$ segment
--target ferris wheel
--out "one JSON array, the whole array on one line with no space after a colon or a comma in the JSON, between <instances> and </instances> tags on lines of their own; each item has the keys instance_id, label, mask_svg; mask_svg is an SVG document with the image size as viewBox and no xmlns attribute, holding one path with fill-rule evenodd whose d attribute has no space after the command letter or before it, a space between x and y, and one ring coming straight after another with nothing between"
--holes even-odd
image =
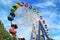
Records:
<instances>
[{"instance_id":1,"label":"ferris wheel","mask_svg":"<svg viewBox=\"0 0 60 40\"><path fill-rule=\"evenodd\" d=\"M10 12L10 14L8 15L8 19L11 22L11 28L9 29L9 31L12 35L16 35L17 32L16 29L18 29L20 27L20 25L23 25L30 28L28 28L29 31L27 31L26 33L23 34L25 36L27 33L31 32L31 37L30 37L30 40L40 40L41 38L40 37L42 35L43 36L43 40L46 40L45 38L45 35L47 37L47 40L50 40L48 35L49 35L49 32L48 32L47 26L45 20L43 20L42 16L40 15L40 12L37 11L36 8L33 7L30 5L28 3L20 2L20 3L16 3L15 5L11 7L11 9L10 9L11 12ZM15 21L19 21L16 24ZM24 38L20 40L26 40ZM17 24L19 24L19 26ZM43 26L45 26L43 27ZM44 28L44 27L46 27ZM46 29L46 30L45 29ZM41 32L40 32L41 31Z\"/></svg>"}]
</instances>

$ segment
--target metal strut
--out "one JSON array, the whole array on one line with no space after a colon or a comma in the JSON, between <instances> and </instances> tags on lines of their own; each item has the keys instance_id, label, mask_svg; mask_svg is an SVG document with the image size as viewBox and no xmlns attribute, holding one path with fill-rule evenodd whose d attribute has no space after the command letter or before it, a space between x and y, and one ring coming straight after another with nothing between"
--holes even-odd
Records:
<instances>
[{"instance_id":1,"label":"metal strut","mask_svg":"<svg viewBox=\"0 0 60 40\"><path fill-rule=\"evenodd\" d=\"M44 35L46 36L47 40L51 40L50 39L47 34L40 20L39 19L39 24L38 31L38 35L37 40L40 40L40 27L41 27ZM45 39L44 38L44 40L45 40Z\"/></svg>"}]
</instances>

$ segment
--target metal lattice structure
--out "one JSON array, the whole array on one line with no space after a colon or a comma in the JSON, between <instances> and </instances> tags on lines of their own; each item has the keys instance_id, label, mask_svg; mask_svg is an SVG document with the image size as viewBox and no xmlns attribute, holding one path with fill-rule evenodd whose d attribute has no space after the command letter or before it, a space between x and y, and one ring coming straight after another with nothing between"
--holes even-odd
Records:
<instances>
[{"instance_id":1,"label":"metal lattice structure","mask_svg":"<svg viewBox=\"0 0 60 40\"><path fill-rule=\"evenodd\" d=\"M41 22L41 18L37 21L38 22L38 25L36 24L35 25L37 25L37 26L35 26L33 24L32 33L31 33L31 40L50 40L49 34L46 31L48 31L48 29L45 30L44 26L43 26L43 23ZM48 26L44 23L45 26ZM38 30L36 30L38 28ZM36 27L38 27L36 28ZM47 28L47 27L46 27ZM35 34L35 35L34 35Z\"/></svg>"}]
</instances>

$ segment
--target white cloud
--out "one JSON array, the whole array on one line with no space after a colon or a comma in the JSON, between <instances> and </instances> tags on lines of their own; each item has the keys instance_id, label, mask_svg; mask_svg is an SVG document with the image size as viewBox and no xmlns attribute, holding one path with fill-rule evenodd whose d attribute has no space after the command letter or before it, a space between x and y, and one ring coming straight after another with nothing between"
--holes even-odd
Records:
<instances>
[{"instance_id":1,"label":"white cloud","mask_svg":"<svg viewBox=\"0 0 60 40\"><path fill-rule=\"evenodd\" d=\"M56 36L51 37L56 40L60 40L60 35L58 35Z\"/></svg>"},{"instance_id":2,"label":"white cloud","mask_svg":"<svg viewBox=\"0 0 60 40\"><path fill-rule=\"evenodd\" d=\"M53 2L49 1L48 1L44 4L47 6L56 6Z\"/></svg>"},{"instance_id":3,"label":"white cloud","mask_svg":"<svg viewBox=\"0 0 60 40\"><path fill-rule=\"evenodd\" d=\"M0 0L4 5L8 5L12 3L13 0Z\"/></svg>"},{"instance_id":4,"label":"white cloud","mask_svg":"<svg viewBox=\"0 0 60 40\"><path fill-rule=\"evenodd\" d=\"M6 12L6 11L2 9L0 13L0 19L3 20L7 20L8 12Z\"/></svg>"},{"instance_id":5,"label":"white cloud","mask_svg":"<svg viewBox=\"0 0 60 40\"><path fill-rule=\"evenodd\" d=\"M51 1L46 1L48 2L43 3L31 4L34 6L44 8L50 6L51 6L55 7L56 5Z\"/></svg>"}]
</instances>

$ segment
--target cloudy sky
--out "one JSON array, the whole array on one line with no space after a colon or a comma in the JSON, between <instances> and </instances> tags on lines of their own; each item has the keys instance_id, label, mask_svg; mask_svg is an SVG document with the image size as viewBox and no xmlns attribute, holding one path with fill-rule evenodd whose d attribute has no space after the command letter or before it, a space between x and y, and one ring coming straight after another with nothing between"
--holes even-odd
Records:
<instances>
[{"instance_id":1,"label":"cloudy sky","mask_svg":"<svg viewBox=\"0 0 60 40\"><path fill-rule=\"evenodd\" d=\"M60 20L60 0L0 0L0 19L4 23L4 26L6 29L8 31L11 27L10 27L10 22L7 20L7 18L10 12L10 9L12 7L12 5L15 5L17 2L22 2L23 1L24 3L28 3L29 5L31 5L34 7L40 12L40 15L42 15L44 19L46 20L48 27L48 29L49 29L50 35L52 38L54 38L55 40L59 40L60 39L60 23L59 20ZM19 38L21 35L24 35L26 38L27 36L25 36L26 34L29 33L28 31L24 31L24 30L26 30L26 27L24 27L24 25L20 25L23 26L23 27L20 28L20 27L17 29L17 35ZM19 21L22 22L19 20L19 18L16 19L15 21L15 23L17 23L19 25L18 23ZM27 30L29 29L30 32L30 29L28 27ZM23 34L23 32L22 31L24 31L25 34ZM19 10L19 9L18 9ZM13 22L14 22L14 21ZM24 28L23 28L24 27ZM29 34L28 35L29 35ZM29 38L29 37L28 38Z\"/></svg>"}]
</instances>

